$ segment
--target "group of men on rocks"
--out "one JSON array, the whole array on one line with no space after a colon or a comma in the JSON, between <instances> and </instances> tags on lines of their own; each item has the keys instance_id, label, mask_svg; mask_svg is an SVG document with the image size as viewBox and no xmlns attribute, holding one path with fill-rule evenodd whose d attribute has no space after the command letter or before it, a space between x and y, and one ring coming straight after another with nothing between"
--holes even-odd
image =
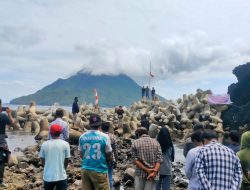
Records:
<instances>
[{"instance_id":1,"label":"group of men on rocks","mask_svg":"<svg viewBox=\"0 0 250 190\"><path fill-rule=\"evenodd\" d=\"M149 95L150 89L147 85L146 87L142 86L142 98L143 100L146 96L146 99L149 99ZM153 86L151 92L151 97L154 102L155 99L155 90Z\"/></svg>"}]
</instances>

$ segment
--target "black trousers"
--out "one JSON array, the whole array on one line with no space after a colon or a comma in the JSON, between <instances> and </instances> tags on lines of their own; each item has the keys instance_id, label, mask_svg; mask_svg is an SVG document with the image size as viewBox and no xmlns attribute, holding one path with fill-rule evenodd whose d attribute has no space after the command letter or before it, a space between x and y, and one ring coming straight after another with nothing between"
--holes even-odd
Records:
<instances>
[{"instance_id":1,"label":"black trousers","mask_svg":"<svg viewBox=\"0 0 250 190\"><path fill-rule=\"evenodd\" d=\"M54 190L55 186L56 188L56 190L67 190L67 179L64 180L51 182L44 181L44 189L47 190Z\"/></svg>"},{"instance_id":2,"label":"black trousers","mask_svg":"<svg viewBox=\"0 0 250 190\"><path fill-rule=\"evenodd\" d=\"M5 162L4 161L0 161L0 183L4 182L3 181L4 173L5 166Z\"/></svg>"}]
</instances>

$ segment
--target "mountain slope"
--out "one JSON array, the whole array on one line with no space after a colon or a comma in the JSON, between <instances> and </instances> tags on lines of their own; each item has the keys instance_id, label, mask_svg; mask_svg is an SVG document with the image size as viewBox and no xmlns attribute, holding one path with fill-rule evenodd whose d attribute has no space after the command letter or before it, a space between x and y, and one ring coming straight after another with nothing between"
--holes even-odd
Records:
<instances>
[{"instance_id":1,"label":"mountain slope","mask_svg":"<svg viewBox=\"0 0 250 190\"><path fill-rule=\"evenodd\" d=\"M61 105L71 105L75 96L79 96L79 102L93 103L95 101L94 92L93 90L96 88L98 92L100 106L104 107L108 107L120 105L129 105L135 101L138 101L141 97L141 87L129 77L125 75L119 75L115 76L103 75L96 76L84 73L77 73L76 75L72 76L67 79L59 79L49 85L45 87L33 94L13 99L10 103L13 104L28 104L32 100L36 101L37 104L42 105L51 105L55 102L57 102Z\"/></svg>"}]
</instances>

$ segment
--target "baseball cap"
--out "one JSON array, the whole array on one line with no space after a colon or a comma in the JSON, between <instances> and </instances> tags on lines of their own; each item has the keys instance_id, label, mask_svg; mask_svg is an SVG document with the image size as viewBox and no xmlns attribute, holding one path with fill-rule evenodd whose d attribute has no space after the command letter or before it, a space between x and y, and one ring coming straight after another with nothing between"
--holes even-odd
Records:
<instances>
[{"instance_id":1,"label":"baseball cap","mask_svg":"<svg viewBox=\"0 0 250 190\"><path fill-rule=\"evenodd\" d=\"M56 133L62 133L62 127L61 126L57 124L53 124L50 128L50 134L52 134L52 135Z\"/></svg>"},{"instance_id":2,"label":"baseball cap","mask_svg":"<svg viewBox=\"0 0 250 190\"><path fill-rule=\"evenodd\" d=\"M92 114L89 119L89 123L90 127L101 126L102 122L100 116L96 114Z\"/></svg>"}]
</instances>

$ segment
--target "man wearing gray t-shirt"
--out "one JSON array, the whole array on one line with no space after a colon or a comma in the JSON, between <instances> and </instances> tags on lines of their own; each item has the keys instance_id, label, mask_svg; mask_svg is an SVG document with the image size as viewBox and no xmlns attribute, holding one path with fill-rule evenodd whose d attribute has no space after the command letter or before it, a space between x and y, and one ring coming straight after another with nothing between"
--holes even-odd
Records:
<instances>
[{"instance_id":1,"label":"man wearing gray t-shirt","mask_svg":"<svg viewBox=\"0 0 250 190\"><path fill-rule=\"evenodd\" d=\"M56 111L55 115L55 119L51 124L50 122L49 128L49 130L51 126L55 124L57 124L61 126L62 127L62 131L60 135L60 139L67 141L69 140L69 127L67 122L62 119L64 115L64 110L60 108L59 107ZM49 132L49 139L53 139L52 138Z\"/></svg>"},{"instance_id":2,"label":"man wearing gray t-shirt","mask_svg":"<svg viewBox=\"0 0 250 190\"><path fill-rule=\"evenodd\" d=\"M52 138L52 139L47 141L42 144L39 156L42 160L42 164L44 165L44 173L43 177L44 181L44 189L47 190L53 190L55 186L57 188L55 189L66 190L67 188L67 177L66 170L70 156L70 148L69 143L65 141L60 139L60 135L62 132L62 128L59 124L55 124L51 126L50 127L50 134Z\"/></svg>"}]
</instances>

